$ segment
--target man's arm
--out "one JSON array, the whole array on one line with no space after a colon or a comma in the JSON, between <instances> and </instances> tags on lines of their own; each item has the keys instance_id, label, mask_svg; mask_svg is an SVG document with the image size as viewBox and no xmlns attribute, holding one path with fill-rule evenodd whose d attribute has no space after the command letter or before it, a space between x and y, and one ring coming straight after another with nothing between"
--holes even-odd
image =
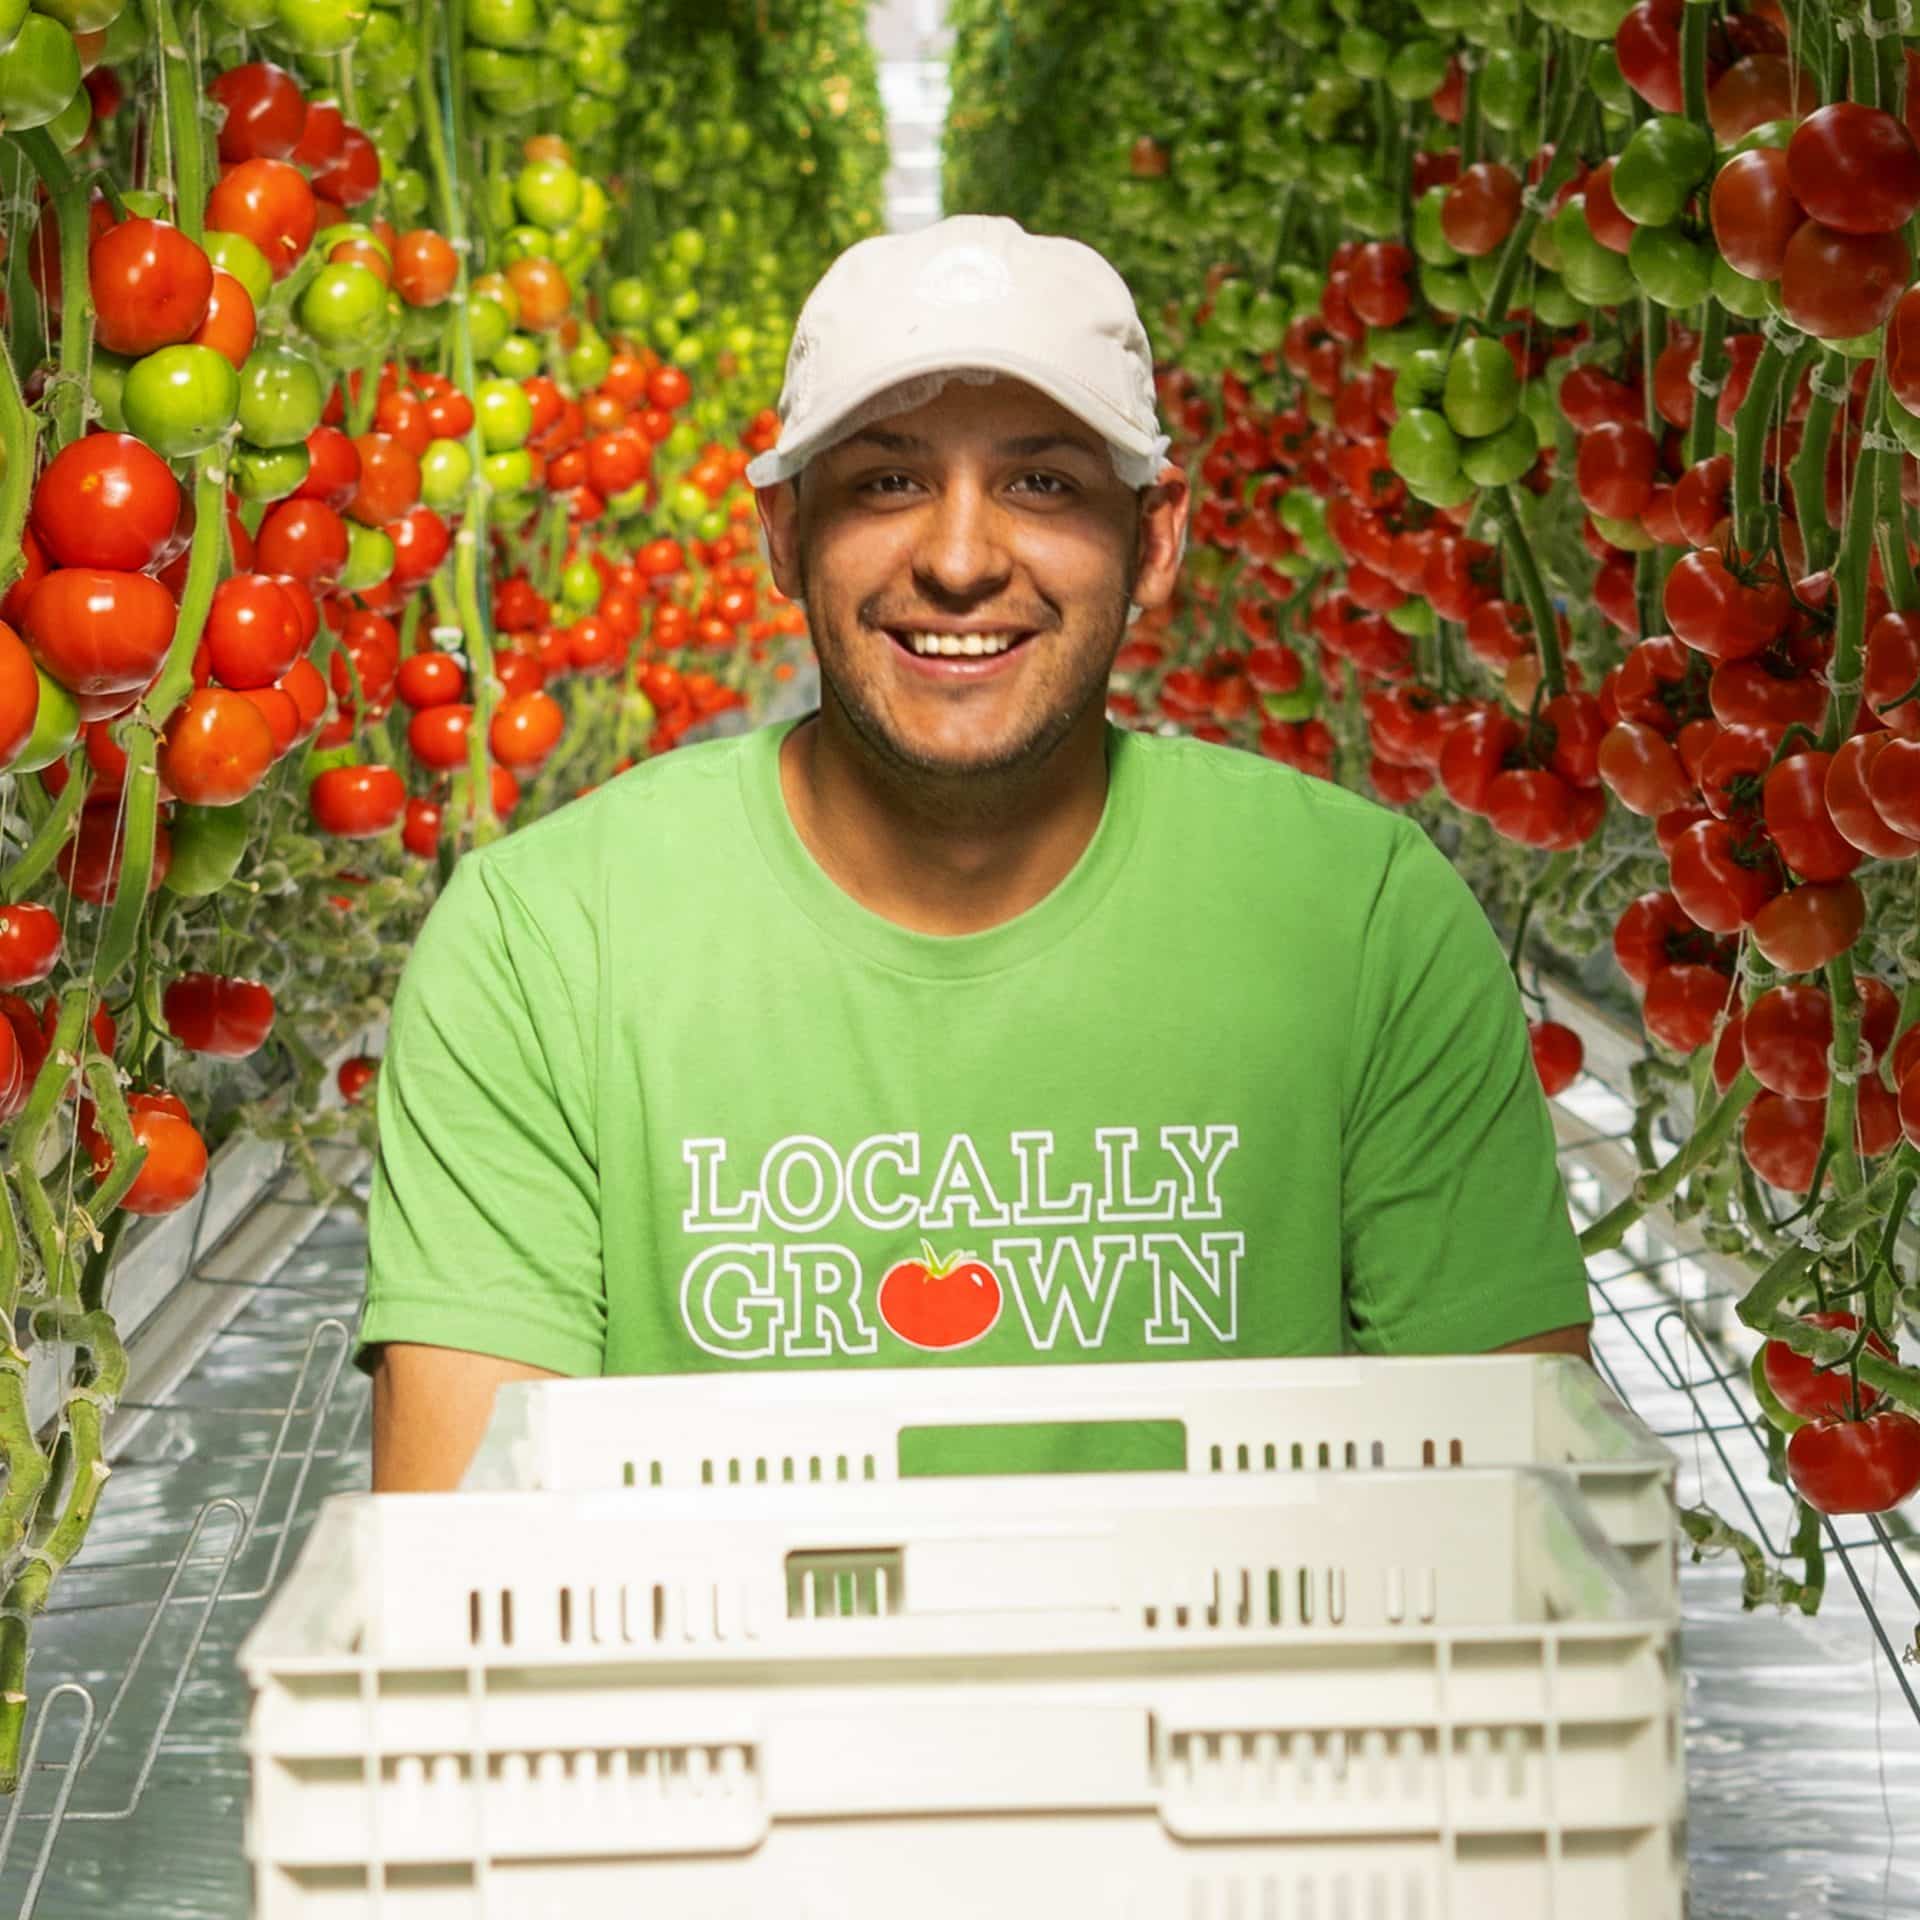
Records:
<instances>
[{"instance_id":1,"label":"man's arm","mask_svg":"<svg viewBox=\"0 0 1920 1920\"><path fill-rule=\"evenodd\" d=\"M1588 1325L1581 1324L1561 1328L1493 1349L1501 1353L1560 1353L1573 1355L1593 1364Z\"/></svg>"},{"instance_id":2,"label":"man's arm","mask_svg":"<svg viewBox=\"0 0 1920 1920\"><path fill-rule=\"evenodd\" d=\"M447 1492L457 1488L490 1420L496 1389L503 1383L567 1377L544 1368L477 1353L403 1342L388 1342L378 1347L372 1375L373 1409L372 1492Z\"/></svg>"}]
</instances>

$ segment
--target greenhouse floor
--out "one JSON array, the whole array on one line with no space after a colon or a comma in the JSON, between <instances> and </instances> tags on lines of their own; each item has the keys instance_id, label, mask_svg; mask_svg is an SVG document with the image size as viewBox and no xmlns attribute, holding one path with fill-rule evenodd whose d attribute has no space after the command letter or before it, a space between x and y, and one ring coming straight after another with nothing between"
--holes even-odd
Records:
<instances>
[{"instance_id":1,"label":"greenhouse floor","mask_svg":"<svg viewBox=\"0 0 1920 1920\"><path fill-rule=\"evenodd\" d=\"M144 1413L107 1486L90 1539L37 1632L30 1691L44 1725L36 1765L0 1837L0 1913L56 1920L238 1920L250 1910L242 1837L248 1773L240 1745L248 1702L233 1655L330 1492L364 1488L369 1472L368 1385L345 1361L363 1277L364 1236L352 1211L313 1209L296 1174L284 1173L255 1213L193 1270L203 1290L239 1289L241 1306ZM1830 1533L1828 1598L1818 1619L1741 1613L1738 1569L1728 1558L1683 1570L1693 1920L1873 1920L1920 1911L1920 1720L1912 1701L1916 1599L1914 1558L1870 1525ZM1636 1253L1596 1261L1596 1351L1627 1400L1680 1453L1682 1502L1702 1500L1778 1544L1787 1498L1766 1480L1744 1395L1744 1368L1687 1327L1716 1316L1712 1270L1636 1232ZM1583 1155L1618 1138L1625 1113L1597 1081L1581 1080L1559 1112L1575 1209L1592 1210L1598 1187ZM83 1738L93 1750L76 1774L70 1758Z\"/></svg>"}]
</instances>

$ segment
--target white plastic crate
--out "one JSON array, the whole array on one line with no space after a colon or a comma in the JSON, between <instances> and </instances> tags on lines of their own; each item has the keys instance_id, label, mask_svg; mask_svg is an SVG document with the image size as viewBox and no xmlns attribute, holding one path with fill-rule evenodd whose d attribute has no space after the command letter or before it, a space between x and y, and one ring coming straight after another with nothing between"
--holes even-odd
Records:
<instances>
[{"instance_id":1,"label":"white plastic crate","mask_svg":"<svg viewBox=\"0 0 1920 1920\"><path fill-rule=\"evenodd\" d=\"M257 1920L899 1920L1108 1920L1679 1920L1684 1902L1683 1779L1672 1626L1559 1473L1466 1470L1263 1478L1152 1473L742 1487L721 1503L709 1491L343 1495L327 1502L293 1572L240 1652L254 1692L248 1735Z\"/></svg>"},{"instance_id":2,"label":"white plastic crate","mask_svg":"<svg viewBox=\"0 0 1920 1920\"><path fill-rule=\"evenodd\" d=\"M902 1433L1016 1422L1167 1421L1183 1429L1187 1470L1205 1474L1466 1466L1554 1466L1570 1471L1601 1527L1665 1605L1677 1607L1676 1460L1583 1360L1554 1354L1310 1359L642 1377L517 1384L499 1390L491 1424L462 1485L470 1489L683 1488L898 1478Z\"/></svg>"}]
</instances>

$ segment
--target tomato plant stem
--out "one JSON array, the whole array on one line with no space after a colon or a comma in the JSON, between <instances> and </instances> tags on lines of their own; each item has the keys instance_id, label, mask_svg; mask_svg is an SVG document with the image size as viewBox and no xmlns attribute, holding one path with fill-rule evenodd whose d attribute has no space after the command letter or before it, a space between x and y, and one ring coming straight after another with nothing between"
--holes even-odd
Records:
<instances>
[{"instance_id":1,"label":"tomato plant stem","mask_svg":"<svg viewBox=\"0 0 1920 1920\"><path fill-rule=\"evenodd\" d=\"M25 406L13 361L4 341L0 339L0 598L25 568L23 537L31 498L38 422Z\"/></svg>"},{"instance_id":2,"label":"tomato plant stem","mask_svg":"<svg viewBox=\"0 0 1920 1920\"><path fill-rule=\"evenodd\" d=\"M188 237L198 242L203 236L206 194L205 161L196 70L181 36L171 0L141 0L141 11L160 58L166 114L171 138L169 196L175 209L175 222Z\"/></svg>"},{"instance_id":3,"label":"tomato plant stem","mask_svg":"<svg viewBox=\"0 0 1920 1920\"><path fill-rule=\"evenodd\" d=\"M1827 463L1836 409L1833 391L1844 386L1848 370L1848 361L1833 349L1823 350L1814 374L1813 389L1803 424L1801 446L1789 468L1795 511L1806 551L1806 572L1818 572L1832 564L1835 535L1826 507Z\"/></svg>"},{"instance_id":4,"label":"tomato plant stem","mask_svg":"<svg viewBox=\"0 0 1920 1920\"><path fill-rule=\"evenodd\" d=\"M1911 611L1920 605L1920 597L1910 552L1905 504L1901 488L1902 459L1886 458L1879 465L1877 536L1883 572L1891 604L1895 610ZM1880 418L1868 415L1869 426L1878 425L1885 431L1885 414L1895 403L1889 389Z\"/></svg>"},{"instance_id":5,"label":"tomato plant stem","mask_svg":"<svg viewBox=\"0 0 1920 1920\"><path fill-rule=\"evenodd\" d=\"M1834 651L1827 670L1831 696L1821 744L1825 752L1835 752L1851 733L1860 700L1865 628L1868 565L1873 543L1879 468L1885 456L1871 446L1862 447L1854 475L1843 544L1835 572L1833 595L1837 611ZM1877 364L1865 414L1869 422L1879 419L1885 396L1884 366Z\"/></svg>"},{"instance_id":6,"label":"tomato plant stem","mask_svg":"<svg viewBox=\"0 0 1920 1920\"><path fill-rule=\"evenodd\" d=\"M61 297L58 367L52 398L52 450L56 452L79 437L84 428L92 311L88 267L89 222L86 193L45 131L37 128L15 135L44 184L55 211L59 238Z\"/></svg>"},{"instance_id":7,"label":"tomato plant stem","mask_svg":"<svg viewBox=\"0 0 1920 1920\"><path fill-rule=\"evenodd\" d=\"M54 863L83 804L92 776L82 747L76 746L67 757L67 784L36 827L28 844L0 878L0 900L10 903L26 896ZM23 789L30 776L19 777Z\"/></svg>"},{"instance_id":8,"label":"tomato plant stem","mask_svg":"<svg viewBox=\"0 0 1920 1920\"><path fill-rule=\"evenodd\" d=\"M1504 552L1518 580L1534 629L1542 664L1542 680L1550 697L1557 697L1566 691L1566 671L1559 635L1558 616L1526 532L1518 503L1516 483L1489 491L1491 513L1502 529Z\"/></svg>"},{"instance_id":9,"label":"tomato plant stem","mask_svg":"<svg viewBox=\"0 0 1920 1920\"><path fill-rule=\"evenodd\" d=\"M1580 155L1576 136L1583 130L1589 113L1597 110L1585 84L1594 48L1592 42L1578 41L1578 53L1569 52L1555 76L1547 113L1554 158L1505 242L1496 279L1488 297L1484 317L1489 326L1497 325L1505 316L1528 254L1527 249L1541 216L1534 208L1550 203L1557 190L1571 177Z\"/></svg>"},{"instance_id":10,"label":"tomato plant stem","mask_svg":"<svg viewBox=\"0 0 1920 1920\"><path fill-rule=\"evenodd\" d=\"M1733 466L1733 514L1736 545L1744 552L1755 553L1764 546L1766 535L1762 481L1768 450L1768 432L1783 383L1791 373L1794 381L1819 348L1814 341L1805 341L1790 355L1784 351L1775 335L1770 332L1753 368L1749 385L1736 415Z\"/></svg>"},{"instance_id":11,"label":"tomato plant stem","mask_svg":"<svg viewBox=\"0 0 1920 1920\"><path fill-rule=\"evenodd\" d=\"M1725 352L1726 312L1717 300L1708 299L1699 341L1692 415L1687 432L1686 461L1691 465L1711 457L1714 450L1717 416L1717 384L1724 379L1728 359Z\"/></svg>"},{"instance_id":12,"label":"tomato plant stem","mask_svg":"<svg viewBox=\"0 0 1920 1920\"><path fill-rule=\"evenodd\" d=\"M1825 974L1832 1011L1832 1060L1841 1071L1834 1073L1829 1093L1825 1131L1836 1188L1843 1194L1855 1193L1863 1185L1856 1136L1857 1093L1855 1080L1846 1076L1862 1065L1860 1042L1861 1005L1851 954L1843 953L1827 966Z\"/></svg>"}]
</instances>

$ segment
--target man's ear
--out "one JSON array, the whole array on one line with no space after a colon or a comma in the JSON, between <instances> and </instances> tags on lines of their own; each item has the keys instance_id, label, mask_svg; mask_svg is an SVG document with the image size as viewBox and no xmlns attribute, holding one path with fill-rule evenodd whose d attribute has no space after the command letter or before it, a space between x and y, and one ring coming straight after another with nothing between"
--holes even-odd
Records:
<instances>
[{"instance_id":1,"label":"man's ear","mask_svg":"<svg viewBox=\"0 0 1920 1920\"><path fill-rule=\"evenodd\" d=\"M1138 538L1138 562L1130 597L1133 604L1145 610L1165 604L1174 592L1185 551L1191 502L1188 480L1182 470L1170 464L1162 467L1157 482L1143 493Z\"/></svg>"},{"instance_id":2,"label":"man's ear","mask_svg":"<svg viewBox=\"0 0 1920 1920\"><path fill-rule=\"evenodd\" d=\"M785 480L773 486L755 490L755 503L759 518L761 547L777 588L790 600L799 601L802 595L798 558L799 544L799 513L796 483Z\"/></svg>"}]
</instances>

